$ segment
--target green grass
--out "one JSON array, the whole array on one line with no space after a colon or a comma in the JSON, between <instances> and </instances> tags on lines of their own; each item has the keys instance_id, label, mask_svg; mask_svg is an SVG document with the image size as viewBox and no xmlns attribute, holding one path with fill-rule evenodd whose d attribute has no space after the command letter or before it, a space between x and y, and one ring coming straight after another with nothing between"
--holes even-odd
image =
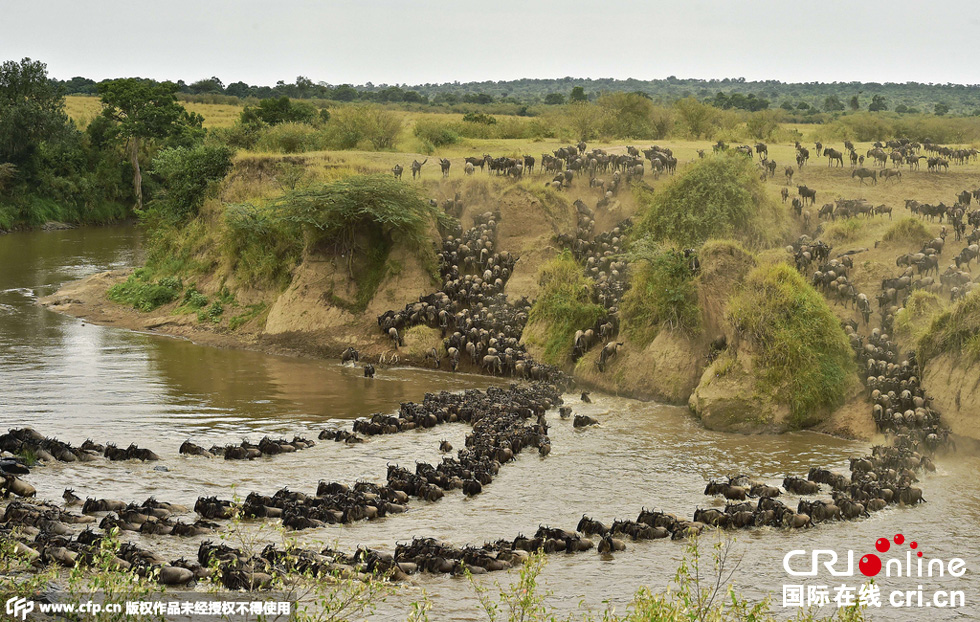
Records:
<instances>
[{"instance_id":1,"label":"green grass","mask_svg":"<svg viewBox=\"0 0 980 622\"><path fill-rule=\"evenodd\" d=\"M965 354L971 361L980 361L980 289L973 291L951 308L944 311L933 319L928 329L918 342L918 353L920 362L923 363L939 355L948 353L954 355Z\"/></svg>"},{"instance_id":2,"label":"green grass","mask_svg":"<svg viewBox=\"0 0 980 622\"><path fill-rule=\"evenodd\" d=\"M759 266L749 273L740 291L732 297L729 306L729 318L738 333L750 341L758 353L761 368L757 387L762 395L771 395L777 400L789 404L792 425L803 428L816 423L831 410L843 403L845 394L856 368L849 343L841 328L838 320L822 296L807 283L794 268L784 263Z\"/></svg>"},{"instance_id":3,"label":"green grass","mask_svg":"<svg viewBox=\"0 0 980 622\"><path fill-rule=\"evenodd\" d=\"M251 320L259 316L266 311L268 305L265 303L257 303L259 304L248 305L243 312L232 316L229 320L228 326L230 330L234 331Z\"/></svg>"},{"instance_id":4,"label":"green grass","mask_svg":"<svg viewBox=\"0 0 980 622\"><path fill-rule=\"evenodd\" d=\"M833 242L847 242L858 238L863 229L865 223L857 218L849 218L840 220L829 225L822 237Z\"/></svg>"},{"instance_id":5,"label":"green grass","mask_svg":"<svg viewBox=\"0 0 980 622\"><path fill-rule=\"evenodd\" d=\"M894 323L896 332L901 335L917 341L929 327L932 316L944 307L943 301L936 294L919 289L913 292L906 301L905 306L896 313Z\"/></svg>"},{"instance_id":6,"label":"green grass","mask_svg":"<svg viewBox=\"0 0 980 622\"><path fill-rule=\"evenodd\" d=\"M145 269L138 269L124 282L111 286L107 293L108 298L115 302L129 305L142 312L147 312L176 300L182 288L181 280L176 277L166 277L159 279L155 282L151 280L149 271Z\"/></svg>"},{"instance_id":7,"label":"green grass","mask_svg":"<svg viewBox=\"0 0 980 622\"><path fill-rule=\"evenodd\" d=\"M623 330L628 337L644 346L650 343L662 328L679 329L691 335L697 334L701 328L701 314L698 302L698 287L688 261L677 249L650 244L648 239L633 244L631 254L630 287L622 301Z\"/></svg>"},{"instance_id":8,"label":"green grass","mask_svg":"<svg viewBox=\"0 0 980 622\"><path fill-rule=\"evenodd\" d=\"M770 246L782 239L786 231L785 211L774 200L764 184L752 159L739 155L717 154L691 164L660 190L653 192L638 185L636 196L641 206L637 220L636 235L664 242L669 241L685 247L696 246L711 238L732 238L753 247Z\"/></svg>"},{"instance_id":9,"label":"green grass","mask_svg":"<svg viewBox=\"0 0 980 622\"><path fill-rule=\"evenodd\" d=\"M542 267L540 275L541 290L529 314L529 323L539 324L544 327L544 362L558 366L564 363L573 346L575 331L591 328L605 313L605 308L591 301L592 288L581 267L574 259L569 252L565 251Z\"/></svg>"}]
</instances>

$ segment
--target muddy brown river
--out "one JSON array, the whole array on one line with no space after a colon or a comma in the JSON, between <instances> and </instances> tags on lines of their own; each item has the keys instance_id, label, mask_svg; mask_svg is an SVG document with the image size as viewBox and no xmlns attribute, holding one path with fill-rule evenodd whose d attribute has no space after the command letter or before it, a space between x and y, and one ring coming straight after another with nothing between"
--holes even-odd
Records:
<instances>
[{"instance_id":1,"label":"muddy brown river","mask_svg":"<svg viewBox=\"0 0 980 622\"><path fill-rule=\"evenodd\" d=\"M132 265L137 259L138 235L131 226L0 235L0 429L30 425L44 434L77 444L87 439L150 448L162 457L158 463L98 461L37 467L27 478L42 498L59 502L66 485L81 495L141 501L149 496L191 506L199 495L244 496L253 490L268 495L283 487L312 493L318 481L383 481L388 463L439 462L439 440L461 447L468 425L449 424L426 430L370 438L359 446L324 441L305 451L246 462L178 456L177 447L187 438L204 446L296 434L312 438L324 427L348 426L355 417L396 410L401 401L420 400L425 392L487 387L491 378L411 369L381 369L373 381L334 361L281 357L246 351L203 347L182 340L97 326L37 307L36 298L53 292L59 284L98 271ZM597 417L602 426L580 430L550 413L552 452L545 459L526 451L475 498L453 491L436 504L414 503L406 514L288 534L301 545L325 543L347 549L362 545L388 550L415 536L430 536L462 545L533 533L540 524L573 529L583 513L608 523L614 518L634 518L643 506L691 517L695 508L723 505L702 494L707 479L742 472L777 486L785 475L804 474L813 465L847 473L847 458L867 453L870 445L808 432L756 437L706 432L683 408L593 393L593 404L582 404L576 395L565 396L576 412ZM885 603L869 611L873 620L976 619L980 613L980 537L980 459L964 451L937 458L938 472L921 477L926 504L913 508L891 506L866 520L828 524L801 531L762 529L737 531L736 552L743 557L736 578L739 590L756 600L772 593L774 610L783 617L798 609L782 606L783 585L861 585L856 559L872 551L876 539L900 533L917 542L927 558L964 558L968 572L962 577L877 577ZM666 588L684 552L683 542L629 542L627 550L605 558L593 552L549 555L541 582L549 604L563 614L612 607L623 613L637 587ZM383 604L375 619L401 619L424 589L433 601L433 620L483 620L472 588L463 577L416 575ZM833 549L844 558L853 549L856 576L789 577L782 563L787 551ZM892 590L917 590L920 585L926 602L936 590L963 590L965 607L896 607L887 601ZM201 538L129 535L151 550L194 557ZM477 577L481 584L507 583L516 579L514 571ZM793 568L801 571L810 565L796 557ZM279 538L268 522L263 537ZM711 544L720 536L710 531L702 540ZM796 496L783 495L795 507Z\"/></svg>"}]
</instances>

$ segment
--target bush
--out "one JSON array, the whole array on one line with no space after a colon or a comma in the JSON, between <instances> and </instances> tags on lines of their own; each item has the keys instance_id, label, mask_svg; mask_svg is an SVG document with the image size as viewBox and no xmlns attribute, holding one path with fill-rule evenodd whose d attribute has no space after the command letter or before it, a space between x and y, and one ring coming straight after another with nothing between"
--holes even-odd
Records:
<instances>
[{"instance_id":1,"label":"bush","mask_svg":"<svg viewBox=\"0 0 980 622\"><path fill-rule=\"evenodd\" d=\"M568 251L563 251L560 255L543 266L540 275L541 290L529 314L529 323L540 323L545 329L544 362L555 365L562 364L572 348L575 331L589 329L606 313L602 306L592 302L592 284L585 276L582 266L577 263Z\"/></svg>"},{"instance_id":2,"label":"bush","mask_svg":"<svg viewBox=\"0 0 980 622\"><path fill-rule=\"evenodd\" d=\"M360 105L340 108L335 111L327 128L329 145L336 149L355 149L363 142L369 143L374 150L392 149L402 127L402 118L394 112L381 107Z\"/></svg>"},{"instance_id":3,"label":"bush","mask_svg":"<svg viewBox=\"0 0 980 622\"><path fill-rule=\"evenodd\" d=\"M459 135L450 124L428 119L421 119L415 123L414 131L414 135L422 141L435 147L439 147L458 143L460 139Z\"/></svg>"},{"instance_id":4,"label":"bush","mask_svg":"<svg viewBox=\"0 0 980 622\"><path fill-rule=\"evenodd\" d=\"M224 311L224 307L220 301L215 300L205 309L199 310L197 316L200 323L210 322L215 323L219 322Z\"/></svg>"},{"instance_id":5,"label":"bush","mask_svg":"<svg viewBox=\"0 0 980 622\"><path fill-rule=\"evenodd\" d=\"M389 175L356 175L330 183L290 192L273 202L272 207L284 220L305 232L307 245L311 248L325 245L334 247L340 255L366 250L357 238L376 230L390 242L405 239L416 252L432 251L428 228L437 220L446 218L443 213L429 204L414 187L397 181Z\"/></svg>"},{"instance_id":6,"label":"bush","mask_svg":"<svg viewBox=\"0 0 980 622\"><path fill-rule=\"evenodd\" d=\"M826 230L824 237L833 242L846 242L852 240L858 236L863 227L864 223L856 218L843 219L829 225Z\"/></svg>"},{"instance_id":7,"label":"bush","mask_svg":"<svg viewBox=\"0 0 980 622\"><path fill-rule=\"evenodd\" d=\"M805 427L818 421L820 416L843 403L850 376L856 371L851 348L838 320L822 296L807 283L796 270L784 263L758 267L750 272L741 290L729 302L729 319L739 334L751 342L758 354L762 369L757 386L762 393L772 395L778 400L789 404L792 423L798 427Z\"/></svg>"},{"instance_id":8,"label":"bush","mask_svg":"<svg viewBox=\"0 0 980 622\"><path fill-rule=\"evenodd\" d=\"M149 280L147 270L137 270L124 282L111 286L107 293L108 298L114 302L131 305L136 309L143 312L147 312L176 300L182 288L180 279L173 277L165 277L154 283Z\"/></svg>"},{"instance_id":9,"label":"bush","mask_svg":"<svg viewBox=\"0 0 980 622\"><path fill-rule=\"evenodd\" d=\"M643 240L639 244L635 244L631 254L630 288L622 299L622 313L624 333L644 346L652 341L663 326L671 330L680 329L690 334L696 334L701 328L700 309L698 303L698 288L688 260L677 249L661 247Z\"/></svg>"},{"instance_id":10,"label":"bush","mask_svg":"<svg viewBox=\"0 0 980 622\"><path fill-rule=\"evenodd\" d=\"M965 354L973 361L980 361L980 289L976 289L955 305L934 318L925 334L919 339L918 348L919 362L923 363L936 356L947 353L954 355Z\"/></svg>"},{"instance_id":11,"label":"bush","mask_svg":"<svg viewBox=\"0 0 980 622\"><path fill-rule=\"evenodd\" d=\"M921 221L917 218L909 216L894 223L883 236L884 241L910 242L917 244L923 243L930 240L932 236Z\"/></svg>"},{"instance_id":12,"label":"bush","mask_svg":"<svg viewBox=\"0 0 980 622\"><path fill-rule=\"evenodd\" d=\"M259 134L255 146L257 150L262 151L281 153L298 153L325 149L329 146L325 133L310 125L302 123L283 123L263 129Z\"/></svg>"},{"instance_id":13,"label":"bush","mask_svg":"<svg viewBox=\"0 0 980 622\"><path fill-rule=\"evenodd\" d=\"M222 232L222 250L225 257L229 258L233 269L240 281L254 286L269 285L285 289L291 277L291 271L300 259L303 246L302 231L285 220L271 209L250 204L237 204L227 206L223 214L225 226Z\"/></svg>"},{"instance_id":14,"label":"bush","mask_svg":"<svg viewBox=\"0 0 980 622\"><path fill-rule=\"evenodd\" d=\"M206 196L208 189L217 182L223 179L232 166L232 152L228 147L200 145L192 148L180 147L162 150L153 161L152 173L162 180L165 190L162 197L152 209L160 210L182 221L197 214Z\"/></svg>"},{"instance_id":15,"label":"bush","mask_svg":"<svg viewBox=\"0 0 980 622\"><path fill-rule=\"evenodd\" d=\"M302 102L294 102L285 96L277 98L269 98L260 101L256 107L245 106L241 114L240 122L254 124L257 120L268 125L276 125L284 123L302 123L313 124L319 117L317 109L313 105Z\"/></svg>"},{"instance_id":16,"label":"bush","mask_svg":"<svg viewBox=\"0 0 980 622\"><path fill-rule=\"evenodd\" d=\"M193 286L187 289L183 298L183 304L192 309L200 309L207 305L209 301L207 297L201 293Z\"/></svg>"},{"instance_id":17,"label":"bush","mask_svg":"<svg viewBox=\"0 0 980 622\"><path fill-rule=\"evenodd\" d=\"M760 247L774 244L783 236L785 229L785 213L769 195L751 159L736 155L716 154L694 163L656 194L639 186L637 192L637 198L640 208L635 235L659 242L670 241L685 247L698 245L710 238L733 238L751 246Z\"/></svg>"}]
</instances>

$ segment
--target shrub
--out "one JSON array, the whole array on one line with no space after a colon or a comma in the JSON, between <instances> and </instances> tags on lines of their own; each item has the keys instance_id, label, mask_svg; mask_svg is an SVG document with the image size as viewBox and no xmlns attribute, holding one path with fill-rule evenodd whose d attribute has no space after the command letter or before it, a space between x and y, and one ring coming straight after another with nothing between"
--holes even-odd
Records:
<instances>
[{"instance_id":1,"label":"shrub","mask_svg":"<svg viewBox=\"0 0 980 622\"><path fill-rule=\"evenodd\" d=\"M284 123L312 123L318 119L318 110L310 104L302 102L295 102L284 96L277 98L268 98L260 101L256 107L245 106L241 114L241 123L253 123L257 120L268 125L276 125Z\"/></svg>"},{"instance_id":2,"label":"shrub","mask_svg":"<svg viewBox=\"0 0 980 622\"><path fill-rule=\"evenodd\" d=\"M560 255L543 266L540 275L541 290L529 314L529 322L541 324L545 328L544 362L559 366L571 350L575 332L592 327L605 313L605 308L592 302L592 288L590 280L585 277L582 267L574 259L568 251L563 251Z\"/></svg>"},{"instance_id":3,"label":"shrub","mask_svg":"<svg viewBox=\"0 0 980 622\"><path fill-rule=\"evenodd\" d=\"M636 192L640 208L635 235L661 242L670 241L686 247L699 245L709 238L732 238L756 247L771 245L781 238L785 229L785 214L769 195L751 159L736 155L716 154L694 163L656 194L639 186Z\"/></svg>"},{"instance_id":4,"label":"shrub","mask_svg":"<svg viewBox=\"0 0 980 622\"><path fill-rule=\"evenodd\" d=\"M925 334L919 339L918 350L920 364L924 363L931 358L946 353L954 355L964 353L973 361L980 360L980 289L976 289L955 305L934 318Z\"/></svg>"},{"instance_id":5,"label":"shrub","mask_svg":"<svg viewBox=\"0 0 980 622\"><path fill-rule=\"evenodd\" d=\"M223 179L232 166L232 152L228 147L200 145L192 148L180 147L162 150L153 161L152 173L162 180L165 190L163 196L152 209L161 209L180 220L196 215L204 201L208 190L214 184Z\"/></svg>"},{"instance_id":6,"label":"shrub","mask_svg":"<svg viewBox=\"0 0 980 622\"><path fill-rule=\"evenodd\" d=\"M401 130L402 118L394 112L377 106L358 105L339 108L333 114L327 128L329 144L334 149L353 149L363 142L367 142L376 150L392 148Z\"/></svg>"},{"instance_id":7,"label":"shrub","mask_svg":"<svg viewBox=\"0 0 980 622\"><path fill-rule=\"evenodd\" d=\"M282 123L264 129L260 132L256 144L256 149L260 151L283 153L297 153L324 149L328 146L325 134L320 130L310 125L302 123Z\"/></svg>"},{"instance_id":8,"label":"shrub","mask_svg":"<svg viewBox=\"0 0 980 622\"><path fill-rule=\"evenodd\" d=\"M757 351L762 368L758 386L759 390L789 404L792 424L802 428L815 423L824 414L842 403L851 376L856 369L849 343L841 328L838 320L822 296L811 287L796 270L785 263L756 267L747 277L741 290L733 296L729 304L729 319L738 333L751 342Z\"/></svg>"},{"instance_id":9,"label":"shrub","mask_svg":"<svg viewBox=\"0 0 980 622\"><path fill-rule=\"evenodd\" d=\"M109 288L107 295L109 299L117 303L128 304L140 311L147 312L176 300L182 286L180 279L173 277L165 277L154 283L150 281L146 270L136 270L125 282L116 284Z\"/></svg>"},{"instance_id":10,"label":"shrub","mask_svg":"<svg viewBox=\"0 0 980 622\"><path fill-rule=\"evenodd\" d=\"M883 237L884 241L910 242L916 244L923 243L930 240L932 236L921 221L917 218L909 216L898 221L891 225Z\"/></svg>"},{"instance_id":11,"label":"shrub","mask_svg":"<svg viewBox=\"0 0 980 622\"><path fill-rule=\"evenodd\" d=\"M205 309L198 310L198 321L201 323L208 322L215 323L219 322L224 311L224 307L220 301L215 300Z\"/></svg>"},{"instance_id":12,"label":"shrub","mask_svg":"<svg viewBox=\"0 0 980 622\"><path fill-rule=\"evenodd\" d=\"M428 230L434 221L445 216L425 200L414 187L397 181L388 175L357 175L330 183L288 193L270 205L283 219L306 233L308 247L333 246L341 256L351 252L367 250L357 239L371 231L378 231L387 241L406 240L416 252L432 251Z\"/></svg>"},{"instance_id":13,"label":"shrub","mask_svg":"<svg viewBox=\"0 0 980 622\"><path fill-rule=\"evenodd\" d=\"M231 260L233 270L241 281L254 286L271 285L283 288L289 283L292 269L300 259L303 246L302 232L299 228L284 220L281 215L271 209L250 204L236 204L227 206L223 215L225 226L222 232L222 253Z\"/></svg>"},{"instance_id":14,"label":"shrub","mask_svg":"<svg viewBox=\"0 0 980 622\"><path fill-rule=\"evenodd\" d=\"M192 309L200 309L207 305L209 301L207 297L201 293L193 286L186 289L183 301L184 305Z\"/></svg>"},{"instance_id":15,"label":"shrub","mask_svg":"<svg viewBox=\"0 0 980 622\"><path fill-rule=\"evenodd\" d=\"M827 228L824 237L834 242L846 242L852 240L857 237L859 233L863 228L863 222L855 218L847 218L831 224Z\"/></svg>"},{"instance_id":16,"label":"shrub","mask_svg":"<svg viewBox=\"0 0 980 622\"><path fill-rule=\"evenodd\" d=\"M634 246L631 255L630 288L622 299L622 313L624 333L644 346L652 341L663 326L671 330L678 329L695 335L700 329L700 311L698 303L698 288L688 260L682 253L673 248L659 246L644 240Z\"/></svg>"},{"instance_id":17,"label":"shrub","mask_svg":"<svg viewBox=\"0 0 980 622\"><path fill-rule=\"evenodd\" d=\"M414 131L414 135L422 141L437 147L458 143L460 139L459 135L456 131L450 124L428 119L421 119L415 123Z\"/></svg>"}]
</instances>

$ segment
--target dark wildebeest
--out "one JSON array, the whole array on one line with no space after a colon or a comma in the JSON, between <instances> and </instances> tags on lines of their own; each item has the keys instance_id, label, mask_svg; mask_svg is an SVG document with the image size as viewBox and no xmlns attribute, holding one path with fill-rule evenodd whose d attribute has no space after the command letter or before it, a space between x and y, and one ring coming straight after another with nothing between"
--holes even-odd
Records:
<instances>
[{"instance_id":1,"label":"dark wildebeest","mask_svg":"<svg viewBox=\"0 0 980 622\"><path fill-rule=\"evenodd\" d=\"M877 184L877 172L863 167L861 168L857 168L852 171L852 178L856 177L859 178L861 184L863 185L866 178L872 178L873 184Z\"/></svg>"},{"instance_id":2,"label":"dark wildebeest","mask_svg":"<svg viewBox=\"0 0 980 622\"><path fill-rule=\"evenodd\" d=\"M824 149L823 155L828 157L828 166L832 166L833 162L836 161L838 162L839 166L843 166L843 155L841 152L831 148Z\"/></svg>"},{"instance_id":3,"label":"dark wildebeest","mask_svg":"<svg viewBox=\"0 0 980 622\"><path fill-rule=\"evenodd\" d=\"M803 204L806 205L807 199L812 204L815 202L816 190L810 189L805 185L801 185L803 186L798 186L798 191L800 196L803 200Z\"/></svg>"},{"instance_id":4,"label":"dark wildebeest","mask_svg":"<svg viewBox=\"0 0 980 622\"><path fill-rule=\"evenodd\" d=\"M413 175L413 179L420 178L421 174L421 169L423 165L427 162L427 157L423 162L419 163L417 160L413 160L411 167L412 175Z\"/></svg>"}]
</instances>

